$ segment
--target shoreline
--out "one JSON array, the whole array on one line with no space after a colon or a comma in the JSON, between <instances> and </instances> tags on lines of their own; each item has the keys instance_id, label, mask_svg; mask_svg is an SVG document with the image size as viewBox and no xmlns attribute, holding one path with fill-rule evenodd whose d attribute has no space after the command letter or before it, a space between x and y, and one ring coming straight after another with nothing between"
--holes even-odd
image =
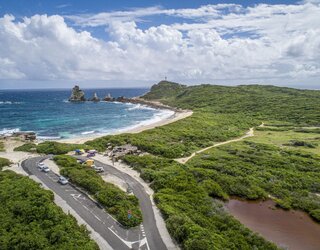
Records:
<instances>
[{"instance_id":1,"label":"shoreline","mask_svg":"<svg viewBox=\"0 0 320 250\"><path fill-rule=\"evenodd\" d=\"M58 140L51 140L54 141L64 143L81 144L85 143L85 142L109 135L117 135L127 133L132 133L130 134L138 133L158 127L166 125L191 116L194 112L190 110L176 110L170 109L175 113L169 117L163 119L146 125L139 125L136 127L125 129L122 130L114 133L101 134L97 134L88 136L81 136L73 138L62 139ZM37 140L38 142L42 142L47 140ZM163 109L167 109L166 107L162 107Z\"/></svg>"}]
</instances>

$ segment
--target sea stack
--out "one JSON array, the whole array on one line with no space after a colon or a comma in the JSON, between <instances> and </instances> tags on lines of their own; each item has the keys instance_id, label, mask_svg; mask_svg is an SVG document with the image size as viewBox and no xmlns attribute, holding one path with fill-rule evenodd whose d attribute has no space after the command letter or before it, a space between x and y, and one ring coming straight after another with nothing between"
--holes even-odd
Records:
<instances>
[{"instance_id":1,"label":"sea stack","mask_svg":"<svg viewBox=\"0 0 320 250\"><path fill-rule=\"evenodd\" d=\"M97 96L97 92L96 94L95 92L93 96L91 100L90 98L90 101L97 102L101 101L99 100L101 99Z\"/></svg>"},{"instance_id":2,"label":"sea stack","mask_svg":"<svg viewBox=\"0 0 320 250\"><path fill-rule=\"evenodd\" d=\"M102 100L107 101L113 101L114 99L109 92L107 96L104 96L106 97Z\"/></svg>"},{"instance_id":3,"label":"sea stack","mask_svg":"<svg viewBox=\"0 0 320 250\"><path fill-rule=\"evenodd\" d=\"M84 90L83 92L79 87L80 86L75 85L73 89L72 88L72 93L69 99L70 102L81 102L86 101L85 96Z\"/></svg>"}]
</instances>

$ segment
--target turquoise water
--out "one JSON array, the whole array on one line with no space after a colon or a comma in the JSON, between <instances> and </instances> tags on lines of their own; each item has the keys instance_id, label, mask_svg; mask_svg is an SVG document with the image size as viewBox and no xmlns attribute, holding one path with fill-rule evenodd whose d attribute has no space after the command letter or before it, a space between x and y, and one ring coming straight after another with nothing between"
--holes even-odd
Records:
<instances>
[{"instance_id":1,"label":"turquoise water","mask_svg":"<svg viewBox=\"0 0 320 250\"><path fill-rule=\"evenodd\" d=\"M141 105L103 102L95 103L91 102L79 103L71 103L67 101L71 93L70 90L0 90L0 134L9 134L15 131L35 131L40 139L58 139L82 137L97 134L109 134L122 131L142 125L146 125L166 118L172 115L173 111L155 109ZM91 97L95 91L99 97L104 97L108 93L115 97L122 96L131 97L141 95L149 90L146 89L85 89L86 97Z\"/></svg>"}]
</instances>

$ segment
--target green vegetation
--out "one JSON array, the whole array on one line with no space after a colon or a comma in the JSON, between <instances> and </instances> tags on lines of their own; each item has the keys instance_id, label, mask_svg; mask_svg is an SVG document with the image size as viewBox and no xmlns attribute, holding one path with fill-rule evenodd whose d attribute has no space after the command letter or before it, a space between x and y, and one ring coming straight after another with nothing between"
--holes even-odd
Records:
<instances>
[{"instance_id":1,"label":"green vegetation","mask_svg":"<svg viewBox=\"0 0 320 250\"><path fill-rule=\"evenodd\" d=\"M5 158L0 157L0 171L3 167L10 166L11 162L11 161Z\"/></svg>"},{"instance_id":2,"label":"green vegetation","mask_svg":"<svg viewBox=\"0 0 320 250\"><path fill-rule=\"evenodd\" d=\"M212 114L209 112L197 112L192 116L174 123L137 134L123 134L119 135L102 137L86 143L88 145L101 151L105 150L107 143L111 143L114 145L119 145L129 143L137 146L142 150L153 154L171 158L176 158L189 155L197 149L209 146L216 142L224 141L231 138L241 136L250 127L256 124L251 120L240 114L229 115L219 114Z\"/></svg>"},{"instance_id":3,"label":"green vegetation","mask_svg":"<svg viewBox=\"0 0 320 250\"><path fill-rule=\"evenodd\" d=\"M215 249L278 249L272 244L267 242L259 236L247 229L225 211L221 202L210 197L216 197L226 199L227 195L218 183L210 179L204 180L197 180L196 176L188 167L179 164L172 160L149 155L143 156L137 156L129 155L124 157L124 161L140 172L143 179L150 183L155 192L155 202L163 214L168 230L178 243L180 243L183 249L191 250L196 249L200 250Z\"/></svg>"},{"instance_id":4,"label":"green vegetation","mask_svg":"<svg viewBox=\"0 0 320 250\"><path fill-rule=\"evenodd\" d=\"M47 141L40 143L37 145L33 143L27 143L21 146L14 149L14 151L18 151L35 152L45 154L53 154L57 155L61 154L65 154L76 149L89 149L91 148L86 145L80 144L70 144L62 143L51 141Z\"/></svg>"},{"instance_id":5,"label":"green vegetation","mask_svg":"<svg viewBox=\"0 0 320 250\"><path fill-rule=\"evenodd\" d=\"M22 145L15 148L14 147L14 151L18 151L31 152L36 152L37 150L37 145L33 143L26 143Z\"/></svg>"},{"instance_id":6,"label":"green vegetation","mask_svg":"<svg viewBox=\"0 0 320 250\"><path fill-rule=\"evenodd\" d=\"M273 127L263 127L264 129L263 131L259 130L254 132L255 136L251 138L247 138L247 140L265 144L269 144L288 149L298 149L304 152L314 153L320 155L320 138L319 134L315 133L309 133L297 132L297 129L294 128L283 131L275 131Z\"/></svg>"},{"instance_id":7,"label":"green vegetation","mask_svg":"<svg viewBox=\"0 0 320 250\"><path fill-rule=\"evenodd\" d=\"M5 151L4 142L0 140L0 152L1 152Z\"/></svg>"},{"instance_id":8,"label":"green vegetation","mask_svg":"<svg viewBox=\"0 0 320 250\"><path fill-rule=\"evenodd\" d=\"M139 206L138 200L135 196L127 194L114 185L110 183L106 183L92 168L79 164L76 159L70 156L62 155L60 156L55 156L54 159L61 169L60 173L64 176L69 177L71 182L86 190L89 194L93 195L96 200L106 208L107 212L115 216L115 217L119 223L126 227L133 227L139 225L142 221L142 215ZM132 217L129 219L127 214L128 210L132 210Z\"/></svg>"},{"instance_id":9,"label":"green vegetation","mask_svg":"<svg viewBox=\"0 0 320 250\"><path fill-rule=\"evenodd\" d=\"M264 121L275 123L279 120L281 124L294 125L308 125L320 126L320 114L319 110L320 102L320 91L306 90L300 90L289 88L271 86L251 85L246 85L234 87L230 87L213 85L184 86L164 81L153 87L157 92L152 91L143 97L149 100L158 100L168 105L186 109L200 110L203 109L209 110L213 113L231 114L244 113L258 119L260 123ZM176 91L168 91L168 85Z\"/></svg>"},{"instance_id":10,"label":"green vegetation","mask_svg":"<svg viewBox=\"0 0 320 250\"><path fill-rule=\"evenodd\" d=\"M78 226L75 218L70 215L66 215L60 208L55 205L53 201L54 197L52 192L43 189L35 182L26 177L21 176L11 171L0 172L0 249L46 249L50 250L59 249L79 249L79 245L83 249L91 250L95 249L99 249L95 242L89 238L89 233L84 226Z\"/></svg>"},{"instance_id":11,"label":"green vegetation","mask_svg":"<svg viewBox=\"0 0 320 250\"><path fill-rule=\"evenodd\" d=\"M150 130L137 134L127 134L104 137L85 143L101 151L105 150L109 142L115 145L129 143L137 146L142 150L153 154L170 158L177 158L187 156L198 149L209 146L216 142L224 141L242 135L251 127L259 125L263 121L268 121L268 124L281 125L276 130L288 130L290 126L307 126L311 125L316 126L320 126L320 112L317 110L320 105L320 91L300 90L270 86L264 86L254 85L233 87L217 86L212 85L186 86L168 82L162 82L153 86L150 92L143 97L148 100L156 100L175 107L186 109L192 109L195 113L190 117L165 126ZM259 128L261 131L265 128Z\"/></svg>"},{"instance_id":12,"label":"green vegetation","mask_svg":"<svg viewBox=\"0 0 320 250\"><path fill-rule=\"evenodd\" d=\"M193 158L188 164L198 181L208 180L213 180L221 186L223 191L229 195L241 197L249 199L266 199L270 194L275 200L279 206L289 210L291 208L304 210L313 216L315 210L320 208L320 197L316 194L320 193L320 157L314 154L295 150L290 150L267 144L255 143L252 138L251 141L238 142L211 149Z\"/></svg>"}]
</instances>

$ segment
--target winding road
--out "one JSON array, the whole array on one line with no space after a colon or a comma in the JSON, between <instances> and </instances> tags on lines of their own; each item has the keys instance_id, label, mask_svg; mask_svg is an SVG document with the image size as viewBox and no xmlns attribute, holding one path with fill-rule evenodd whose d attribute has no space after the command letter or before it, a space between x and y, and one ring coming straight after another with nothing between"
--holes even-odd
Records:
<instances>
[{"instance_id":1,"label":"winding road","mask_svg":"<svg viewBox=\"0 0 320 250\"><path fill-rule=\"evenodd\" d=\"M108 242L111 247L116 250L134 249L149 250L165 250L167 248L163 241L157 228L151 202L149 196L145 191L143 186L131 176L116 169L111 166L95 161L95 166L102 166L106 172L114 175L122 179L132 188L133 192L139 201L143 217L143 222L139 227L128 229L123 228L119 223L93 200L73 184L61 185L57 182L59 176L52 172L45 173L38 170L37 164L48 157L35 157L23 161L21 165L24 170L30 175L34 175L41 181L51 190L58 195L89 225ZM104 249L110 249L107 245Z\"/></svg>"}]
</instances>

